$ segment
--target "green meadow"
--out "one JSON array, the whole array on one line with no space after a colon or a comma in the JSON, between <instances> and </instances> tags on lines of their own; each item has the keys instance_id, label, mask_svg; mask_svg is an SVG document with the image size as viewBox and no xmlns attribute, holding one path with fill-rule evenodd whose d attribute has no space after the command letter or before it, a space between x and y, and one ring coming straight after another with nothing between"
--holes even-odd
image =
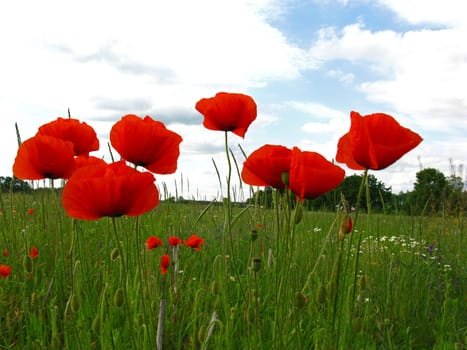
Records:
<instances>
[{"instance_id":1,"label":"green meadow","mask_svg":"<svg viewBox=\"0 0 467 350\"><path fill-rule=\"evenodd\" d=\"M0 349L353 349L465 349L467 345L467 261L465 253L465 215L412 216L353 213L354 225L352 232L342 240L337 239L341 213L304 210L301 206L293 208L276 192L275 209L263 209L259 202L250 204L162 201L158 207L139 217L104 218L92 221L77 220L69 217L62 208L59 191L36 190L30 194L3 193L1 198L0 231L0 263L12 267L9 276L0 279ZM168 244L168 236L175 236L185 240L194 233L205 240L198 251L184 245L173 247ZM164 245L148 250L145 239L153 235L162 239ZM160 263L162 254L171 256L167 274L161 274ZM31 247L38 248L38 256L31 258Z\"/></svg>"}]
</instances>

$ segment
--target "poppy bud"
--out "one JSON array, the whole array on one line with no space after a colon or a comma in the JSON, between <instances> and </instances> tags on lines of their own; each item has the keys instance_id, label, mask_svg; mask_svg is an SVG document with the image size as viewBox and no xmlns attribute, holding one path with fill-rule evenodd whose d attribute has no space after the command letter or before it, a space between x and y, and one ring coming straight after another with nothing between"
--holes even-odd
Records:
<instances>
[{"instance_id":1,"label":"poppy bud","mask_svg":"<svg viewBox=\"0 0 467 350\"><path fill-rule=\"evenodd\" d=\"M217 281L213 281L211 285L211 292L214 296L215 295L219 294L220 290L220 283Z\"/></svg>"},{"instance_id":2,"label":"poppy bud","mask_svg":"<svg viewBox=\"0 0 467 350\"><path fill-rule=\"evenodd\" d=\"M354 317L352 320L352 327L353 331L357 333L361 331L363 327L363 321L361 317Z\"/></svg>"},{"instance_id":3,"label":"poppy bud","mask_svg":"<svg viewBox=\"0 0 467 350\"><path fill-rule=\"evenodd\" d=\"M298 206L295 210L294 221L295 224L299 224L302 221L303 217L303 208L302 206Z\"/></svg>"},{"instance_id":4,"label":"poppy bud","mask_svg":"<svg viewBox=\"0 0 467 350\"><path fill-rule=\"evenodd\" d=\"M111 253L111 260L114 261L118 258L119 258L120 254L119 250L118 248L114 248Z\"/></svg>"},{"instance_id":5,"label":"poppy bud","mask_svg":"<svg viewBox=\"0 0 467 350\"><path fill-rule=\"evenodd\" d=\"M254 272L258 272L261 268L261 258L259 257L254 257L252 261L252 265L251 267Z\"/></svg>"},{"instance_id":6,"label":"poppy bud","mask_svg":"<svg viewBox=\"0 0 467 350\"><path fill-rule=\"evenodd\" d=\"M350 218L349 214L344 214L342 217L340 222L339 233L348 234L352 231L353 224L352 221L351 216Z\"/></svg>"},{"instance_id":7,"label":"poppy bud","mask_svg":"<svg viewBox=\"0 0 467 350\"><path fill-rule=\"evenodd\" d=\"M259 236L258 231L255 229L254 228L251 232L250 238L253 242L257 240Z\"/></svg>"},{"instance_id":8,"label":"poppy bud","mask_svg":"<svg viewBox=\"0 0 467 350\"><path fill-rule=\"evenodd\" d=\"M23 259L23 267L27 273L32 273L33 267L33 263L32 259L29 255L25 255Z\"/></svg>"},{"instance_id":9,"label":"poppy bud","mask_svg":"<svg viewBox=\"0 0 467 350\"><path fill-rule=\"evenodd\" d=\"M101 318L99 314L94 318L94 319L92 323L92 329L95 333L99 334L101 330Z\"/></svg>"},{"instance_id":10,"label":"poppy bud","mask_svg":"<svg viewBox=\"0 0 467 350\"><path fill-rule=\"evenodd\" d=\"M115 307L119 308L123 305L124 299L124 295L123 290L122 288L118 288L115 292L113 298L113 302Z\"/></svg>"},{"instance_id":11,"label":"poppy bud","mask_svg":"<svg viewBox=\"0 0 467 350\"><path fill-rule=\"evenodd\" d=\"M326 301L326 289L324 285L320 285L317 290L316 299L318 304L324 304Z\"/></svg>"},{"instance_id":12,"label":"poppy bud","mask_svg":"<svg viewBox=\"0 0 467 350\"><path fill-rule=\"evenodd\" d=\"M299 309L300 309L308 302L308 298L301 292L297 292L295 295L295 306Z\"/></svg>"},{"instance_id":13,"label":"poppy bud","mask_svg":"<svg viewBox=\"0 0 467 350\"><path fill-rule=\"evenodd\" d=\"M363 275L359 277L358 282L361 289L361 290L365 290L366 286L367 279L365 275Z\"/></svg>"},{"instance_id":14,"label":"poppy bud","mask_svg":"<svg viewBox=\"0 0 467 350\"><path fill-rule=\"evenodd\" d=\"M73 312L77 312L78 311L80 307L80 303L78 298L76 294L72 294L70 298L70 305Z\"/></svg>"}]
</instances>

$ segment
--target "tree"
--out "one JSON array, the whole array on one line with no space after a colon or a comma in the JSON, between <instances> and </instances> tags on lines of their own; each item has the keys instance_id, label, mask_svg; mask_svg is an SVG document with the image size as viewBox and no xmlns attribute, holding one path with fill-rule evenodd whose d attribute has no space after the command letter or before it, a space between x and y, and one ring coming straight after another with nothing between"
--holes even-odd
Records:
<instances>
[{"instance_id":1,"label":"tree","mask_svg":"<svg viewBox=\"0 0 467 350\"><path fill-rule=\"evenodd\" d=\"M383 182L377 179L373 174L369 174L367 179L371 204L371 210L376 211L382 211L386 212L392 209L393 196L391 187L386 186ZM363 175L358 175L354 174L345 178L343 182L335 189L338 193L342 193L353 208L357 205L357 200L358 194L363 177ZM368 206L366 202L366 197L365 192L363 192L359 208L367 210Z\"/></svg>"},{"instance_id":2,"label":"tree","mask_svg":"<svg viewBox=\"0 0 467 350\"><path fill-rule=\"evenodd\" d=\"M433 168L426 168L416 173L416 181L414 185L414 190L412 193L412 199L411 201L414 206L417 213L422 214L433 213L441 210L445 207L445 202L451 190L451 188L444 174L438 170Z\"/></svg>"},{"instance_id":3,"label":"tree","mask_svg":"<svg viewBox=\"0 0 467 350\"><path fill-rule=\"evenodd\" d=\"M26 182L22 180L16 178L0 176L0 188L2 192L9 192L10 190L14 192L28 192L32 191L32 189L30 185Z\"/></svg>"}]
</instances>

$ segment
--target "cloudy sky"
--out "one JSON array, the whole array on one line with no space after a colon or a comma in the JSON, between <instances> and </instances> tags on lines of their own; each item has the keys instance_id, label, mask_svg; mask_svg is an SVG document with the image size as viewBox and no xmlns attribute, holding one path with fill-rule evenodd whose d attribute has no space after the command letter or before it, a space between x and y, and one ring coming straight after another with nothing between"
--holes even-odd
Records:
<instances>
[{"instance_id":1,"label":"cloudy sky","mask_svg":"<svg viewBox=\"0 0 467 350\"><path fill-rule=\"evenodd\" d=\"M210 199L222 194L213 161L218 166L222 183L226 176L223 133L205 130L202 126L202 117L193 107L200 98L213 96L217 91L240 92L251 95L258 103L258 118L251 126L244 139L230 135L230 145L240 165L243 160L239 145L248 153L267 143L294 146L321 153L330 160L335 156L338 138L349 129L351 109L364 114L383 112L393 115L401 124L419 133L425 141L393 166L373 174L396 192L412 189L416 173L422 167L434 167L450 175L450 161L459 167L467 161L467 17L462 0L210 0L54 1L4 1L0 6L0 175L10 176L17 146L14 124L18 124L23 141L33 136L39 126L60 116L66 117L68 107L73 117L89 123L97 131L102 147L94 155L110 160L107 144L111 125L125 114L149 115L163 122L183 137L178 172L172 176L157 176L157 184L165 184L171 193L185 196ZM234 182L236 193L240 193L238 182Z\"/></svg>"}]
</instances>

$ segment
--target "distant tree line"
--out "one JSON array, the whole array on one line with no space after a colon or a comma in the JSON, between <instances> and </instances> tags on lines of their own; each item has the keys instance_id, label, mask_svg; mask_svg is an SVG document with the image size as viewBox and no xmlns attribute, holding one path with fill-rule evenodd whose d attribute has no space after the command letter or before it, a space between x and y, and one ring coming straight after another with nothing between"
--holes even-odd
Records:
<instances>
[{"instance_id":1,"label":"distant tree line","mask_svg":"<svg viewBox=\"0 0 467 350\"><path fill-rule=\"evenodd\" d=\"M7 176L0 176L0 190L3 192L31 192L32 190L31 186L27 182L13 177Z\"/></svg>"},{"instance_id":2,"label":"distant tree line","mask_svg":"<svg viewBox=\"0 0 467 350\"><path fill-rule=\"evenodd\" d=\"M369 174L367 179L368 185L371 211L382 213L399 213L411 215L429 215L442 212L452 215L465 214L464 210L467 203L467 193L462 176L454 173L447 177L437 169L427 168L417 172L413 190L396 194L392 193L392 189L376 178L374 174ZM353 209L357 206L358 195L363 175L364 174L347 176L337 188L315 199L305 201L303 206L309 210L321 210L334 211L339 203L342 193ZM255 203L267 208L273 208L273 188L267 188L256 192L254 197L246 201L251 204ZM365 212L368 208L365 191L363 191L359 208Z\"/></svg>"},{"instance_id":3,"label":"distant tree line","mask_svg":"<svg viewBox=\"0 0 467 350\"><path fill-rule=\"evenodd\" d=\"M451 175L446 177L441 171L433 168L427 168L417 172L413 190L394 194L390 186L386 186L383 182L377 179L375 175L369 174L367 179L369 191L370 204L372 212L387 213L401 213L411 215L430 215L442 212L449 215L464 215L467 202L467 187L462 177L463 170L461 166L458 171L451 171ZM337 188L315 199L305 200L304 207L309 210L319 210L334 211L339 203L342 194L354 209L357 204L358 196L363 174L347 176ZM32 188L28 182L10 176L0 176L0 191L5 192L33 192ZM246 203L259 205L266 208L273 208L273 188L265 188L256 192L254 197L247 199ZM363 192L360 204L360 209L365 211L369 208L366 199L365 192ZM173 202L189 202L180 197L177 199L173 198Z\"/></svg>"}]
</instances>

